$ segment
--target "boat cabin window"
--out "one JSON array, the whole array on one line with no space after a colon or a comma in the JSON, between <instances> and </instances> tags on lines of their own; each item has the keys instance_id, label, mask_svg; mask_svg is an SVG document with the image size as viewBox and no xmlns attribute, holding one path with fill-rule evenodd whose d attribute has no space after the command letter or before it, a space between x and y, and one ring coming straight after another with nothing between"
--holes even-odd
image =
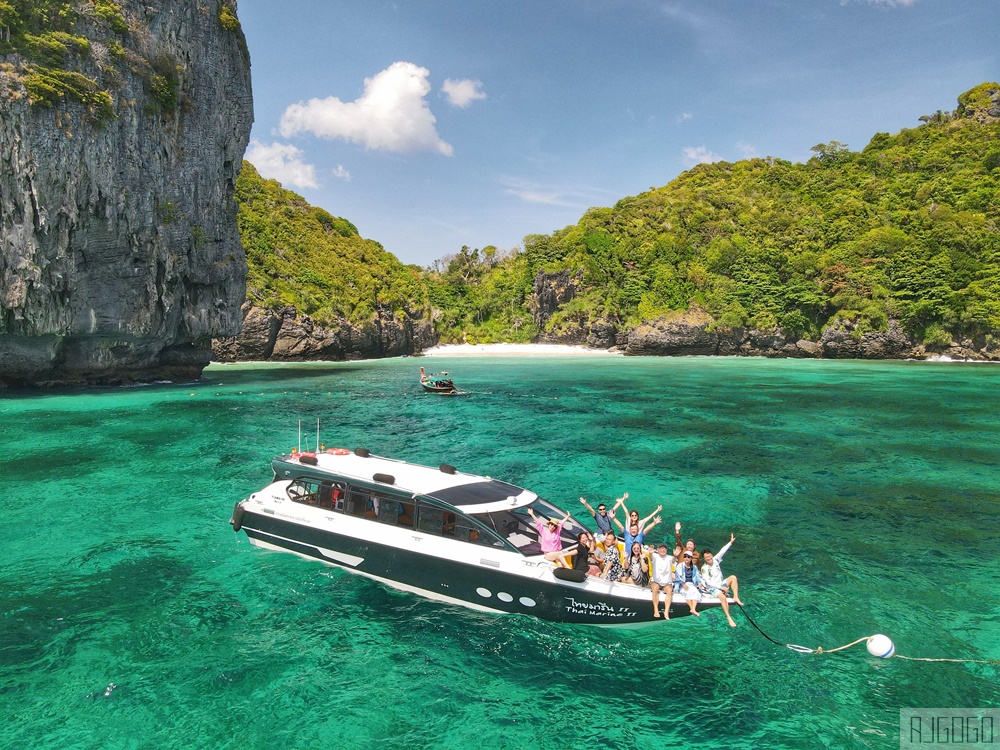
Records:
<instances>
[{"instance_id":1,"label":"boat cabin window","mask_svg":"<svg viewBox=\"0 0 1000 750\"><path fill-rule=\"evenodd\" d=\"M349 515L360 517L364 517L369 509L370 499L368 494L364 489L352 488L348 492L344 511Z\"/></svg>"},{"instance_id":2,"label":"boat cabin window","mask_svg":"<svg viewBox=\"0 0 1000 750\"><path fill-rule=\"evenodd\" d=\"M504 547L503 541L492 533L483 530L467 519L458 516L453 512L443 510L420 502L418 509L418 519L417 530L431 534L487 546Z\"/></svg>"},{"instance_id":3,"label":"boat cabin window","mask_svg":"<svg viewBox=\"0 0 1000 750\"><path fill-rule=\"evenodd\" d=\"M286 491L289 498L295 502L332 510L342 510L344 505L346 493L346 486L342 483L332 481L309 478L299 478L289 484Z\"/></svg>"},{"instance_id":4,"label":"boat cabin window","mask_svg":"<svg viewBox=\"0 0 1000 750\"><path fill-rule=\"evenodd\" d=\"M388 524L413 527L414 523L415 505L411 502L407 502L408 498L401 498L382 492L356 487L352 487L348 493L345 509L347 514L366 518Z\"/></svg>"},{"instance_id":5,"label":"boat cabin window","mask_svg":"<svg viewBox=\"0 0 1000 750\"><path fill-rule=\"evenodd\" d=\"M537 499L529 506L480 514L474 514L476 518L494 530L526 556L530 556L542 554L537 530L534 522L527 511L530 506L536 517L559 520L566 514L542 499ZM567 547L577 542L577 536L585 527L570 516L562 528L561 537L563 547Z\"/></svg>"}]
</instances>

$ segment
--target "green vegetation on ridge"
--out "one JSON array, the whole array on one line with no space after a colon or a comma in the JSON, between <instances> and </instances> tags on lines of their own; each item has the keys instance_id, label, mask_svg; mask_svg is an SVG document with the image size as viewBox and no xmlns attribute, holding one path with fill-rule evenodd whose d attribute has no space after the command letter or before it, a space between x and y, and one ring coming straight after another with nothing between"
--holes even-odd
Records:
<instances>
[{"instance_id":1,"label":"green vegetation on ridge","mask_svg":"<svg viewBox=\"0 0 1000 750\"><path fill-rule=\"evenodd\" d=\"M378 310L402 317L408 309L421 316L426 310L426 292L419 268L405 266L377 242L361 238L353 224L309 204L298 195L281 187L275 180L264 180L250 163L244 162L236 187L239 230L248 261L247 296L252 303L271 309L291 305L320 324L336 329L338 318L358 324L369 322Z\"/></svg>"},{"instance_id":2,"label":"green vegetation on ridge","mask_svg":"<svg viewBox=\"0 0 1000 750\"><path fill-rule=\"evenodd\" d=\"M778 327L815 339L827 325L848 320L856 333L884 329L893 318L919 339L938 346L954 337L998 334L1000 322L1000 122L980 116L985 106L998 103L999 85L984 84L963 95L955 114L939 113L920 126L893 135L878 133L860 153L836 142L814 146L815 156L803 165L770 158L697 166L663 187L619 201L614 207L589 209L577 224L554 233L526 237L524 251L485 273L479 283L489 285L493 274L508 274L514 264L525 283L512 297L490 300L489 309L502 309L524 295L538 272L580 274L579 293L547 322L547 333L573 332L602 320L624 327L669 316L698 305L713 315L721 327L747 326L768 330ZM471 326L473 336L489 337L489 319Z\"/></svg>"},{"instance_id":3,"label":"green vegetation on ridge","mask_svg":"<svg viewBox=\"0 0 1000 750\"><path fill-rule=\"evenodd\" d=\"M719 327L780 328L815 340L828 325L848 324L856 334L887 328L889 320L898 320L910 334L932 346L945 346L954 338L999 336L1000 328L1000 121L985 112L1000 107L1000 86L988 82L960 96L958 109L921 118L924 124L895 134L877 133L860 153L836 142L816 145L813 158L802 165L772 158L703 165L687 171L667 185L585 213L578 223L548 235L526 236L523 249L507 253L465 248L423 272L404 267L376 243L331 230L340 242L281 266L275 248L288 246L300 229L290 219L314 211L293 193L275 204L256 204L254 233L247 240L246 195L241 193L241 227L248 250L253 300L360 320L379 304L417 311L431 306L436 329L443 341L525 341L540 335L528 307L537 274L567 272L576 285L576 295L547 320L545 334L575 334L601 321L622 328L670 316L697 306L711 313ZM372 278L359 281L368 266Z\"/></svg>"}]
</instances>

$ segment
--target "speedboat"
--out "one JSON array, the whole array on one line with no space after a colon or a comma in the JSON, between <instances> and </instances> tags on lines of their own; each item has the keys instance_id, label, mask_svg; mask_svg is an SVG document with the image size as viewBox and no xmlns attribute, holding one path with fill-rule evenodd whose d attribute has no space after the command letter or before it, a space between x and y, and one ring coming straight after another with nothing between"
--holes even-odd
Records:
<instances>
[{"instance_id":1,"label":"speedboat","mask_svg":"<svg viewBox=\"0 0 1000 750\"><path fill-rule=\"evenodd\" d=\"M330 448L322 451L285 454L272 459L273 481L235 506L230 522L236 532L243 531L255 547L294 553L426 598L487 612L524 614L551 621L612 626L633 626L665 622L653 618L651 590L634 585L610 581L556 565L544 556L532 516L559 520L568 514L531 491L490 477L464 473L447 464L431 467L372 455L367 449ZM573 545L585 527L570 515L561 532L563 547ZM691 614L680 596L670 607L671 620ZM699 610L721 605L718 598L704 594Z\"/></svg>"}]
</instances>

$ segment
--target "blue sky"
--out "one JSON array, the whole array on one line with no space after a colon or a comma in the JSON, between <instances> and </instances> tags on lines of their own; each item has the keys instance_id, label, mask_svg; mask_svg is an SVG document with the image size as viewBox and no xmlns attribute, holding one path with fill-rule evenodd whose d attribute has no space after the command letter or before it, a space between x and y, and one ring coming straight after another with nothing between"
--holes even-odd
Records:
<instances>
[{"instance_id":1,"label":"blue sky","mask_svg":"<svg viewBox=\"0 0 1000 750\"><path fill-rule=\"evenodd\" d=\"M396 0L239 0L239 14L251 52L256 121L247 158L264 174L353 224L404 262L426 266L464 246L515 248L526 234L547 234L577 221L584 211L667 183L695 163L770 155L795 162L808 159L815 144L837 140L859 151L875 132L917 126L919 116L956 107L956 96L982 82L1000 80L1000 0Z\"/></svg>"}]
</instances>

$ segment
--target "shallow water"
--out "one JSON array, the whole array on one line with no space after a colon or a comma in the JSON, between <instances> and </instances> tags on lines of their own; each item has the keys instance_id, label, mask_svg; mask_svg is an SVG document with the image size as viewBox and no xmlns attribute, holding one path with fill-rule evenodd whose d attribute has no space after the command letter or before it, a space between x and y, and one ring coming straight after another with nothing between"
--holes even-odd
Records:
<instances>
[{"instance_id":1,"label":"shallow water","mask_svg":"<svg viewBox=\"0 0 1000 750\"><path fill-rule=\"evenodd\" d=\"M774 640L830 649L877 632L888 634L904 656L1000 660L1000 608L995 571L1000 524L1000 368L985 365L723 359L438 357L358 363L212 366L201 383L57 393L8 393L0 401L3 432L0 563L0 746L68 748L272 748L344 746L482 748L657 747L667 744L733 748L898 747L899 708L1000 706L997 666L872 659L860 645L839 654L801 655L764 640L737 611L735 631L715 612L635 632L485 615L415 598L316 563L253 548L227 525L233 504L270 480L269 458L300 443L312 448L318 417L325 445L364 446L379 454L435 465L441 461L528 487L576 512L580 495L609 502L626 490L643 516L662 502L667 527L679 519L701 547L717 548L737 534L723 569L739 576L748 611ZM419 364L449 371L468 396L423 395L416 380Z\"/></svg>"}]
</instances>

